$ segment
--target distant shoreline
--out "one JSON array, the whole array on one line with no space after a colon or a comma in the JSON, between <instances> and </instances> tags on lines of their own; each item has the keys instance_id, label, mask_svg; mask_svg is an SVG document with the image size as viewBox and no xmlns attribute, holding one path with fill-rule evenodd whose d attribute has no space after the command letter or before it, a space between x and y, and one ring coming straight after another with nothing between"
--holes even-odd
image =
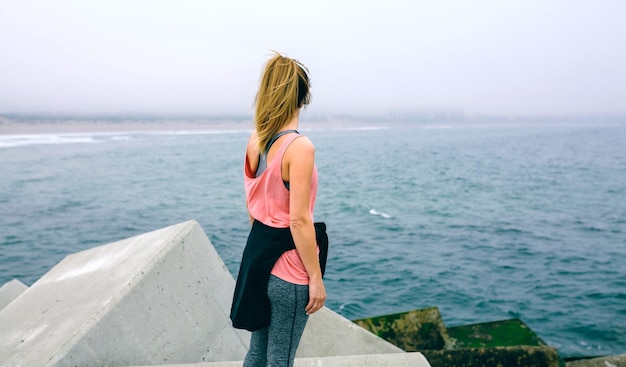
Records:
<instances>
[{"instance_id":1,"label":"distant shoreline","mask_svg":"<svg viewBox=\"0 0 626 367\"><path fill-rule=\"evenodd\" d=\"M38 121L18 122L0 119L0 135L58 134L103 133L144 132L185 131L250 131L254 130L253 121L227 121L205 120L167 121L138 121L134 120L128 121L108 121L104 120L94 121L50 121L42 120ZM351 121L316 121L300 120L300 129L304 131L312 129L353 128L367 128L375 125L370 123L359 123ZM391 124L376 124L375 127L389 127Z\"/></svg>"},{"instance_id":2,"label":"distant shoreline","mask_svg":"<svg viewBox=\"0 0 626 367\"><path fill-rule=\"evenodd\" d=\"M13 121L0 116L0 135L70 134L148 132L197 131L250 131L254 130L253 120L218 120L214 119L202 120L133 120L50 120L46 119L22 121ZM301 131L320 129L334 129L385 128L410 127L414 128L495 127L543 126L547 127L570 126L623 126L623 123L609 122L564 122L542 123L532 121L520 122L469 121L447 122L430 122L368 121L357 121L349 119L329 119L315 120L301 119L300 126Z\"/></svg>"},{"instance_id":3,"label":"distant shoreline","mask_svg":"<svg viewBox=\"0 0 626 367\"><path fill-rule=\"evenodd\" d=\"M144 122L130 121L111 122L107 121L61 122L6 122L0 121L0 135L41 134L70 133L105 133L143 131L197 131L236 130L252 130L252 122L221 122L167 121L148 121Z\"/></svg>"}]
</instances>

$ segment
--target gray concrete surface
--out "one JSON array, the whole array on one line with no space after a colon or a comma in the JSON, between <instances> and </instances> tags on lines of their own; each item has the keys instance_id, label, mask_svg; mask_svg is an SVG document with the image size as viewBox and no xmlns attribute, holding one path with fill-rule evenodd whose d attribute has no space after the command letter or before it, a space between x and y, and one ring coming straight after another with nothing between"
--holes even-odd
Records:
<instances>
[{"instance_id":1,"label":"gray concrete surface","mask_svg":"<svg viewBox=\"0 0 626 367\"><path fill-rule=\"evenodd\" d=\"M405 353L406 352L329 309L324 306L321 310L310 316L298 349L296 357L319 357L349 355L372 354Z\"/></svg>"},{"instance_id":2,"label":"gray concrete surface","mask_svg":"<svg viewBox=\"0 0 626 367\"><path fill-rule=\"evenodd\" d=\"M310 358L297 358L293 367L361 367L365 366L380 367L430 367L429 362L419 353L414 352L410 353L405 353L357 355L328 357ZM220 362L159 366L140 366L143 367L242 367L242 361L231 361L229 362Z\"/></svg>"},{"instance_id":3,"label":"gray concrete surface","mask_svg":"<svg viewBox=\"0 0 626 367\"><path fill-rule=\"evenodd\" d=\"M114 366L139 364L188 363L203 361L238 360L246 353L248 336L232 328L228 318L234 280L197 222L190 221L74 254L68 256L39 280L25 293L0 312L0 365L9 367L28 366Z\"/></svg>"},{"instance_id":4,"label":"gray concrete surface","mask_svg":"<svg viewBox=\"0 0 626 367\"><path fill-rule=\"evenodd\" d=\"M621 355L595 358L591 359L579 360L566 363L566 367L626 367L626 353Z\"/></svg>"},{"instance_id":5,"label":"gray concrete surface","mask_svg":"<svg viewBox=\"0 0 626 367\"><path fill-rule=\"evenodd\" d=\"M197 222L189 221L155 231L69 255L0 312L0 367L39 366L98 366L159 365L242 360L248 347L249 333L232 328L229 315L235 281ZM328 309L324 308L310 318L298 352L298 357L319 357L367 354L406 354L405 352ZM383 357L363 356L356 359L369 363ZM392 356L391 361L418 357ZM340 363L341 359L331 359L324 363Z\"/></svg>"},{"instance_id":6,"label":"gray concrete surface","mask_svg":"<svg viewBox=\"0 0 626 367\"><path fill-rule=\"evenodd\" d=\"M0 289L0 311L17 298L24 292L29 288L17 279L13 279L3 285Z\"/></svg>"}]
</instances>

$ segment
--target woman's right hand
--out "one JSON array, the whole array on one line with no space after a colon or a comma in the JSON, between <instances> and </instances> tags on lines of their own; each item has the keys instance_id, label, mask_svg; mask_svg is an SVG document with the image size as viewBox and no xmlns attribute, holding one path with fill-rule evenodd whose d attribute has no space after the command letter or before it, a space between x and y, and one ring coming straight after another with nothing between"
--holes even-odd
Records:
<instances>
[{"instance_id":1,"label":"woman's right hand","mask_svg":"<svg viewBox=\"0 0 626 367\"><path fill-rule=\"evenodd\" d=\"M323 281L320 277L319 279L310 279L309 284L309 301L305 309L306 315L310 315L316 312L323 307L326 299L326 294L324 285Z\"/></svg>"}]
</instances>

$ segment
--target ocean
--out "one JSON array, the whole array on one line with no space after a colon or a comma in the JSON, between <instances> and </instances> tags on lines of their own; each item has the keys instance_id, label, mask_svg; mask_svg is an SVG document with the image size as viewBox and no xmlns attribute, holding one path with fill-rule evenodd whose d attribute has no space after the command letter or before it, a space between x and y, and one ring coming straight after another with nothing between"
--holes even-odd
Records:
<instances>
[{"instance_id":1,"label":"ocean","mask_svg":"<svg viewBox=\"0 0 626 367\"><path fill-rule=\"evenodd\" d=\"M315 144L319 183L315 220L327 222L330 244L326 281L328 307L351 320L437 305L448 327L519 317L548 344L557 348L563 357L626 353L626 148L626 126L562 125L471 126L415 125L344 127L319 128L308 122L303 130ZM234 277L249 228L242 182L242 164L248 129L233 131L148 131L99 133L0 135L0 285L15 278L30 286L66 255L194 218L200 223Z\"/></svg>"}]
</instances>

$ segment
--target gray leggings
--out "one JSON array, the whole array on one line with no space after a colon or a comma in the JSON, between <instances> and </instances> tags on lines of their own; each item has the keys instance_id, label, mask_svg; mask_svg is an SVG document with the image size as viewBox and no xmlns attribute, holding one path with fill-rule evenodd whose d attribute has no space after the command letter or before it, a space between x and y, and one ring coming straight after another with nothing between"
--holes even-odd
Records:
<instances>
[{"instance_id":1,"label":"gray leggings","mask_svg":"<svg viewBox=\"0 0 626 367\"><path fill-rule=\"evenodd\" d=\"M242 367L291 367L295 358L296 350L308 319L305 310L309 298L307 285L298 285L287 282L271 274L267 290L271 306L271 321L268 327L251 333L250 346Z\"/></svg>"}]
</instances>

